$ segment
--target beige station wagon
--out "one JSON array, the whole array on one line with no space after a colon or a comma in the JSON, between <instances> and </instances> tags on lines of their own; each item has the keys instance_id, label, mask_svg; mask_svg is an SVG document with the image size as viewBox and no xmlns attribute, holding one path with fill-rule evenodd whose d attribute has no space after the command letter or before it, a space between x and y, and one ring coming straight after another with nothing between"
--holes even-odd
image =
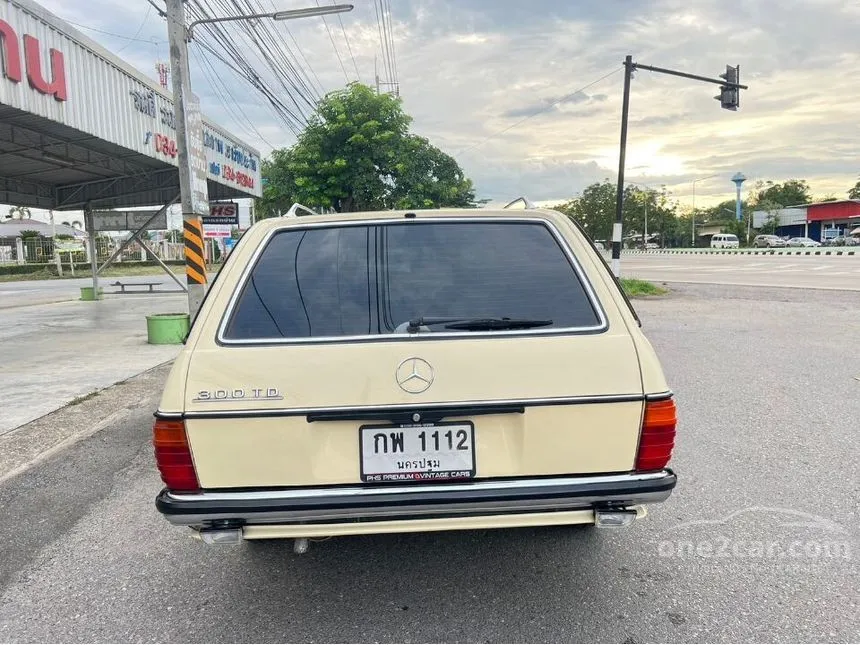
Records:
<instances>
[{"instance_id":1,"label":"beige station wagon","mask_svg":"<svg viewBox=\"0 0 860 645\"><path fill-rule=\"evenodd\" d=\"M667 500L677 480L668 466L675 440L676 408L655 353L642 331L637 317L599 252L574 222L556 211L530 208L368 212L261 220L244 234L213 283L166 383L154 426L155 456L165 487L156 500L157 509L173 524L191 527L206 543L236 543L246 539L295 538L298 553L307 548L307 538L364 534L557 525L625 526L645 513L643 504Z\"/></svg>"}]
</instances>

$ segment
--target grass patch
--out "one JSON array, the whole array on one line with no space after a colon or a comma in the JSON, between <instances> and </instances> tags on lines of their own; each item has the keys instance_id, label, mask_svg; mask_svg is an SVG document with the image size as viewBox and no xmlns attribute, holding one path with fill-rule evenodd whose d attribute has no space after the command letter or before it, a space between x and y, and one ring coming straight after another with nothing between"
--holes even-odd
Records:
<instances>
[{"instance_id":1,"label":"grass patch","mask_svg":"<svg viewBox=\"0 0 860 645\"><path fill-rule=\"evenodd\" d=\"M76 265L74 277L67 264L63 268L64 274L62 278L56 275L53 271L43 267L36 268L31 272L26 273L0 274L0 283L7 282L37 280L56 280L86 278L91 278L92 274L89 265ZM162 276L169 281L170 279L160 266L123 264L111 265L99 274L99 279L108 278L144 276ZM180 264L168 265L175 274L181 277L184 272L184 267ZM221 266L209 264L206 272L216 272Z\"/></svg>"},{"instance_id":2,"label":"grass patch","mask_svg":"<svg viewBox=\"0 0 860 645\"><path fill-rule=\"evenodd\" d=\"M664 288L647 281L633 278L621 278L620 281L625 292L630 297L656 296L668 294L668 290Z\"/></svg>"},{"instance_id":3,"label":"grass patch","mask_svg":"<svg viewBox=\"0 0 860 645\"><path fill-rule=\"evenodd\" d=\"M74 406L78 405L95 397L99 394L99 391L93 391L88 394L74 398L73 400L69 402L68 406Z\"/></svg>"},{"instance_id":4,"label":"grass patch","mask_svg":"<svg viewBox=\"0 0 860 645\"><path fill-rule=\"evenodd\" d=\"M4 274L0 274L0 283L30 280L42 280L53 279L57 278L46 269L41 269L28 273Z\"/></svg>"}]
</instances>

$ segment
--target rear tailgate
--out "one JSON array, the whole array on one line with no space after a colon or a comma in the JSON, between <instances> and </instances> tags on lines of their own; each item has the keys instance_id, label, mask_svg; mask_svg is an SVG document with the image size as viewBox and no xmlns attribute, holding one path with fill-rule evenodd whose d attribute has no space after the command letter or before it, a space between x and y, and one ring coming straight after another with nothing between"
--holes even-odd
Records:
<instances>
[{"instance_id":1,"label":"rear tailgate","mask_svg":"<svg viewBox=\"0 0 860 645\"><path fill-rule=\"evenodd\" d=\"M494 403L523 409L497 414L461 414L445 420L468 419L474 424L474 453L477 478L627 471L633 466L643 408L641 379L632 341L627 333L595 336L492 340L460 340L443 343L370 343L347 345L235 348L197 351L191 361L187 384L187 430L200 483L205 488L341 484L360 482L360 426L388 424L396 412L416 410L426 416L441 405L479 409ZM415 355L434 368L433 385L424 393L410 394L399 388L395 375L399 364ZM222 402L198 399L195 393L210 392L212 397L250 389L276 390L283 399Z\"/></svg>"},{"instance_id":2,"label":"rear tailgate","mask_svg":"<svg viewBox=\"0 0 860 645\"><path fill-rule=\"evenodd\" d=\"M216 340L226 303L239 282L238 276L227 274L198 330L187 364L184 394L186 427L200 484L205 488L308 486L361 483L385 464L444 470L460 456L467 473L478 478L621 472L633 469L643 410L643 388L636 348L625 322L602 280L585 281L601 320L598 326L568 333L461 333L442 338L440 334L347 337L309 342L230 343ZM541 257L533 249L504 251L506 266L516 268L495 285L495 274L482 277L484 288L514 306L529 296L530 284L518 281ZM421 267L423 250L411 250L409 272L423 271L433 278L409 288L426 290L431 314L439 309L432 301L450 263L464 262L459 254L441 258L443 269ZM305 288L300 294L309 328L331 326L330 303L317 307L311 281L297 268ZM269 274L261 273L257 297L271 319L290 316L265 288L294 265L292 260ZM332 262L338 265L336 292L341 298L350 274L371 274L353 258L344 259L339 239ZM385 268L395 323L407 317L396 308L406 296L396 290L404 275L397 275L397 253L386 249L392 259ZM433 455L449 431L463 453ZM308 238L293 246L317 257L328 248ZM465 268L479 273L494 255ZM444 256L429 235L426 252ZM555 280L550 267L540 277L541 285ZM277 298L288 299L291 283L277 291ZM566 314L553 309L547 317L560 319ZM375 244L394 244L382 235ZM319 263L315 276L331 263ZM368 256L380 252L368 245ZM465 228L456 239L471 235ZM402 424L416 427L401 432ZM496 235L489 228L480 235ZM326 317L313 317L324 309ZM430 424L454 424L440 428Z\"/></svg>"}]
</instances>

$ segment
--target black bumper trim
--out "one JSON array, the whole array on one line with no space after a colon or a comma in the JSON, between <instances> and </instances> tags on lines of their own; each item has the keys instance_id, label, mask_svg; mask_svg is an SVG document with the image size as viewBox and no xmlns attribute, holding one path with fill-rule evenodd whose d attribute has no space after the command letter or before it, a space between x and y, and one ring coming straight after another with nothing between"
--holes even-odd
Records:
<instances>
[{"instance_id":1,"label":"black bumper trim","mask_svg":"<svg viewBox=\"0 0 860 645\"><path fill-rule=\"evenodd\" d=\"M522 480L523 486L516 480L476 480L452 484L416 485L416 492L409 491L409 485L387 486L396 490L385 492L386 486L364 487L333 487L325 489L294 489L230 491L210 491L199 494L175 494L165 489L156 498L156 508L171 521L178 524L201 524L217 520L234 519L248 524L299 521L310 521L315 518L348 520L374 517L403 518L422 513L442 513L449 510L458 513L509 512L539 508L554 509L592 508L603 505L629 505L665 500L676 485L676 475L669 469L643 477L635 473L617 476L573 477Z\"/></svg>"}]
</instances>

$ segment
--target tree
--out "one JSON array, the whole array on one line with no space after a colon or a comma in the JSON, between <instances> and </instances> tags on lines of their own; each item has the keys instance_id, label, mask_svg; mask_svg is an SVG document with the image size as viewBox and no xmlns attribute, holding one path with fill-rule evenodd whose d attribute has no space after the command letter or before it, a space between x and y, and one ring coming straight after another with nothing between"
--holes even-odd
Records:
<instances>
[{"instance_id":1,"label":"tree","mask_svg":"<svg viewBox=\"0 0 860 645\"><path fill-rule=\"evenodd\" d=\"M848 191L848 199L860 199L860 180Z\"/></svg>"},{"instance_id":2,"label":"tree","mask_svg":"<svg viewBox=\"0 0 860 645\"><path fill-rule=\"evenodd\" d=\"M257 213L260 218L271 217L298 202L308 207L341 212L394 208L426 208L475 206L473 187L455 160L430 144L426 139L408 133L411 118L403 111L400 100L388 94L379 94L363 84L353 83L343 90L330 93L321 100L313 117L292 148L276 150L262 165L263 198L257 201Z\"/></svg>"},{"instance_id":3,"label":"tree","mask_svg":"<svg viewBox=\"0 0 860 645\"><path fill-rule=\"evenodd\" d=\"M624 233L633 236L644 236L646 212L648 222L647 229L650 234L658 234L662 243L666 245L668 239L675 240L680 237L677 213L677 205L670 203L665 188L660 192L651 189L643 190L638 187L630 185L625 188L622 212ZM583 190L580 196L558 207L559 210L578 222L593 240L610 241L615 217L617 188L615 184L607 179L591 185Z\"/></svg>"},{"instance_id":4,"label":"tree","mask_svg":"<svg viewBox=\"0 0 860 645\"><path fill-rule=\"evenodd\" d=\"M31 215L31 211L28 207L20 206L11 206L7 215L7 219L29 219Z\"/></svg>"},{"instance_id":5,"label":"tree","mask_svg":"<svg viewBox=\"0 0 860 645\"><path fill-rule=\"evenodd\" d=\"M751 200L757 210L763 210L760 205L767 202L783 207L788 207L808 203L813 199L807 180L790 179L782 183L775 183L771 181L758 181L753 189Z\"/></svg>"},{"instance_id":6,"label":"tree","mask_svg":"<svg viewBox=\"0 0 860 645\"><path fill-rule=\"evenodd\" d=\"M775 234L776 230L780 226L779 215L779 211L782 207L782 205L772 201L766 200L758 204L757 210L761 210L766 211L768 215L760 230L764 233L769 234Z\"/></svg>"},{"instance_id":7,"label":"tree","mask_svg":"<svg viewBox=\"0 0 860 645\"><path fill-rule=\"evenodd\" d=\"M466 208L475 206L475 196L472 182L465 177L462 170L454 159L429 143L427 139L410 134L404 142L404 146L395 170L397 181L391 193L394 208L409 209L452 207Z\"/></svg>"}]
</instances>

